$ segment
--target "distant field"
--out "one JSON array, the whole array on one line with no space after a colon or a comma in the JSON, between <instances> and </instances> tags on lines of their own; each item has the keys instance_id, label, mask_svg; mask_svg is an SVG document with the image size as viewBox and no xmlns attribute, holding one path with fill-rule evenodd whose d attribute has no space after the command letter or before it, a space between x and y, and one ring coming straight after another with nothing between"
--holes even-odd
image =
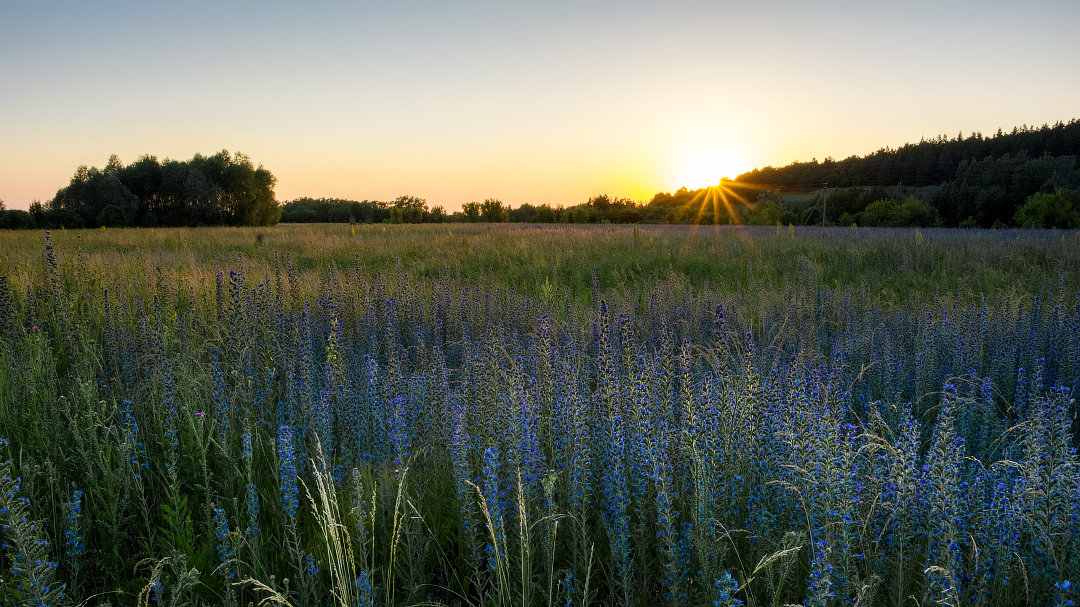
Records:
<instances>
[{"instance_id":1,"label":"distant field","mask_svg":"<svg viewBox=\"0 0 1080 607\"><path fill-rule=\"evenodd\" d=\"M913 299L947 301L1005 295L1029 297L1054 284L1070 294L1080 291L1080 232L860 228L681 226L562 226L478 224L398 225L290 224L267 228L193 228L54 231L51 238L68 262L60 269L103 284L121 279L141 284L156 280L187 281L198 289L206 288L216 265L235 270L241 262L250 277L273 273L275 255L282 266L288 253L305 288L310 289L330 264L367 274L406 271L415 278L452 280L474 285L508 287L533 298L544 292L569 293L589 304L594 276L602 291L637 292L667 278L679 278L700 291L705 285L723 295L752 290L767 293L810 288L864 288L872 299L884 305L903 305ZM0 263L13 285L23 288L39 270L44 241L41 232L0 232Z\"/></svg>"},{"instance_id":2,"label":"distant field","mask_svg":"<svg viewBox=\"0 0 1080 607\"><path fill-rule=\"evenodd\" d=\"M771 227L300 224L261 228L0 232L0 596L5 604L246 605L268 599L288 605L753 605L1068 604L1080 579L1080 490L1075 393L1080 385L1080 232Z\"/></svg>"}]
</instances>

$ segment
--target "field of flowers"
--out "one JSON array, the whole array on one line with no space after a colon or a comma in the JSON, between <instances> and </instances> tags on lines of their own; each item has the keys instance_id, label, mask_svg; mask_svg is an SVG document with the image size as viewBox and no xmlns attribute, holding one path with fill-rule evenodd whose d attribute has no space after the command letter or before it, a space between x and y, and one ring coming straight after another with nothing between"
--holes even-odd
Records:
<instances>
[{"instance_id":1,"label":"field of flowers","mask_svg":"<svg viewBox=\"0 0 1080 607\"><path fill-rule=\"evenodd\" d=\"M1080 475L1076 447L1080 354L1080 233L1057 232L672 227L338 226L0 234L0 604L7 605L698 605L1069 605L1080 582Z\"/></svg>"}]
</instances>

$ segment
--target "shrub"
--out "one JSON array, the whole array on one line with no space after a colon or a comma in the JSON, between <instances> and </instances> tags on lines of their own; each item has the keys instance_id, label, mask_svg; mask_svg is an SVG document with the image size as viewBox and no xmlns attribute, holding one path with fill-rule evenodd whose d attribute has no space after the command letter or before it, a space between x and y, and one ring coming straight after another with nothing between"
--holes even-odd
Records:
<instances>
[{"instance_id":1,"label":"shrub","mask_svg":"<svg viewBox=\"0 0 1080 607\"><path fill-rule=\"evenodd\" d=\"M928 203L912 196L910 196L899 202L888 198L881 199L871 203L865 208L861 216L861 224L869 226L898 227L906 227L919 226L926 227L936 225L939 221L936 210Z\"/></svg>"},{"instance_id":2,"label":"shrub","mask_svg":"<svg viewBox=\"0 0 1080 607\"><path fill-rule=\"evenodd\" d=\"M1013 218L1015 224L1022 227L1037 228L1061 228L1066 229L1080 227L1080 190L1068 190L1058 189L1051 193L1039 193L1029 196L1023 205L1016 212Z\"/></svg>"}]
</instances>

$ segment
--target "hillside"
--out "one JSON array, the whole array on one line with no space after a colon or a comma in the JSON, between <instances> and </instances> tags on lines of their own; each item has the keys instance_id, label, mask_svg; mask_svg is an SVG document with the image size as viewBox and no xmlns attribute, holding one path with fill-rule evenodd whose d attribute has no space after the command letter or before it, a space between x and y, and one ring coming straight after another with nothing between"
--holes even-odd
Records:
<instances>
[{"instance_id":1,"label":"hillside","mask_svg":"<svg viewBox=\"0 0 1080 607\"><path fill-rule=\"evenodd\" d=\"M830 157L820 161L798 162L779 168L768 166L739 175L735 181L741 184L750 184L783 190L804 191L822 187L826 182L831 187L907 186L920 187L944 183L956 178L962 165L991 158L1014 157L1024 154L1033 158L1048 156L1056 157L1080 155L1080 121L1074 118L1067 123L1061 122L1036 128L1027 126L1015 127L1008 133L999 130L988 138L977 132L964 137L962 133L951 139L941 136L907 144L895 149L885 147L865 156L853 156L837 161Z\"/></svg>"}]
</instances>

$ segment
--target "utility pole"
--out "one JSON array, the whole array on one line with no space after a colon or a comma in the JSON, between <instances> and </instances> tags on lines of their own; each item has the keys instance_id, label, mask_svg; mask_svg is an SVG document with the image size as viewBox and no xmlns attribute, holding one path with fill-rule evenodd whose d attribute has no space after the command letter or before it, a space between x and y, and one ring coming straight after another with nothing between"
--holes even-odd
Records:
<instances>
[{"instance_id":1,"label":"utility pole","mask_svg":"<svg viewBox=\"0 0 1080 607\"><path fill-rule=\"evenodd\" d=\"M826 181L824 184L823 213L822 222L822 227L825 227L826 223L826 210L828 190L827 183Z\"/></svg>"}]
</instances>

